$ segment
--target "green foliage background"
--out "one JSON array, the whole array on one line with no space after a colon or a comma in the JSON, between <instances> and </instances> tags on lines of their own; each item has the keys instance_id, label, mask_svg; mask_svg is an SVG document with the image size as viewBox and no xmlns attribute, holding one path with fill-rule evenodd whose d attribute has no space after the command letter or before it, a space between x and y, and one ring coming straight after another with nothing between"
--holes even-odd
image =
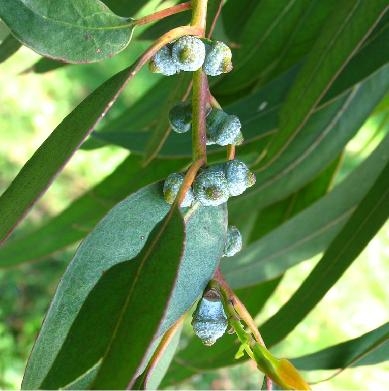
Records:
<instances>
[{"instance_id":1,"label":"green foliage background","mask_svg":"<svg viewBox=\"0 0 389 391\"><path fill-rule=\"evenodd\" d=\"M0 99L0 194L4 190L28 158L67 113L96 87L109 77L130 63L148 45L148 41L137 41L117 57L97 65L69 66L54 72L39 74L32 72L20 73L34 64L40 57L24 47L0 66L0 84L2 88ZM387 320L387 306L389 295L386 285L389 277L386 265L389 259L389 227L387 223L353 265L320 303L283 342L272 349L277 355L290 357L303 355L360 335L378 326ZM57 252L44 261L0 271L0 388L18 388L27 357L57 284L76 246L74 245L64 251ZM34 207L13 237L22 236L61 211L86 190L109 174L128 154L123 148L112 146L106 146L100 149L87 151L79 150L45 195ZM384 137L388 122L388 102L387 97L348 145L335 182L339 182L370 154ZM233 369L228 368L198 376L182 384L177 388L243 388L254 389L258 387L258 373L246 362ZM331 389L384 388L389 385L387 374L389 367L386 362L374 366L360 367L346 371L330 381ZM259 324L270 317L292 295L320 258L316 257L290 269L277 290L258 317ZM151 78L146 68L135 79L109 115L114 119L124 109L146 95L160 79L157 75ZM333 371L313 371L305 373L308 379L314 381L328 377ZM190 337L190 327L186 325L181 345ZM315 386L317 390L328 388L328 383ZM2 36L7 33L3 26Z\"/></svg>"}]
</instances>

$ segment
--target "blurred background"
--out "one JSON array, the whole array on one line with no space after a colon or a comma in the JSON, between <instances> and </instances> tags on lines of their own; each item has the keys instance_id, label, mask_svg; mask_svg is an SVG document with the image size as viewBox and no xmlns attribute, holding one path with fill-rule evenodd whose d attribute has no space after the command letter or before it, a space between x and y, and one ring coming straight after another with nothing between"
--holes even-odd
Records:
<instances>
[{"instance_id":1,"label":"blurred background","mask_svg":"<svg viewBox=\"0 0 389 391\"><path fill-rule=\"evenodd\" d=\"M17 173L37 148L65 116L86 96L111 75L130 63L147 46L148 42L137 42L115 58L99 64L63 67L57 70L40 74L30 69L40 57L24 47L0 66L0 194L4 191ZM386 224L359 258L304 321L294 330L284 342L272 349L275 355L295 357L356 337L380 325L388 320L389 291L387 287L389 279L389 224ZM58 253L43 261L8 269L0 269L0 389L19 389L25 364L56 286L74 251L74 247ZM34 207L14 235L21 235L60 212L77 197L112 171L129 154L126 150L110 146L90 151L78 151L44 196ZM259 389L261 382L260 377L254 366L248 363L240 364L235 366L197 376L180 385L176 389ZM331 380L314 385L314 390L369 389L389 389L389 362L378 365L348 369ZM365 124L357 136L350 142L336 181L340 181L345 176L374 149L384 135L379 130L382 115L378 110ZM263 321L271 315L290 297L317 262L319 256L298 265L290 270L260 315L258 320ZM114 116L120 109L133 102L152 89L154 84L159 80L158 76L149 77L148 72L141 72L110 114ZM317 371L304 374L309 381L317 382L332 376L332 371ZM191 333L188 321L181 344L185 344L185 336ZM0 32L0 42L6 33L3 28Z\"/></svg>"}]
</instances>

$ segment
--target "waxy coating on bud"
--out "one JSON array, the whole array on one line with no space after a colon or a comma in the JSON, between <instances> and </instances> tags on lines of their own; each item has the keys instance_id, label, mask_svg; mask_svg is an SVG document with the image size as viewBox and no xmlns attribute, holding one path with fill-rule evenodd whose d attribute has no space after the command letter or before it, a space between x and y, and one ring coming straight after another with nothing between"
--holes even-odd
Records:
<instances>
[{"instance_id":1,"label":"waxy coating on bud","mask_svg":"<svg viewBox=\"0 0 389 391\"><path fill-rule=\"evenodd\" d=\"M249 187L254 186L256 179L254 173L250 172L246 164L241 161L237 159L229 161L225 163L225 173L227 180L229 192L231 196L236 196L241 194Z\"/></svg>"},{"instance_id":2,"label":"waxy coating on bud","mask_svg":"<svg viewBox=\"0 0 389 391\"><path fill-rule=\"evenodd\" d=\"M240 231L238 230L236 226L228 226L227 231L227 235L225 247L223 256L228 257L230 257L241 251L242 247L242 237Z\"/></svg>"},{"instance_id":3,"label":"waxy coating on bud","mask_svg":"<svg viewBox=\"0 0 389 391\"><path fill-rule=\"evenodd\" d=\"M195 71L199 69L203 64L205 57L205 45L199 38L191 36L185 36L180 38L172 44L172 56L173 60L177 65L180 70L187 71Z\"/></svg>"},{"instance_id":4,"label":"waxy coating on bud","mask_svg":"<svg viewBox=\"0 0 389 391\"><path fill-rule=\"evenodd\" d=\"M163 190L164 198L167 203L173 204L176 198L184 180L184 175L180 173L171 173L166 179L164 183ZM180 205L182 207L187 207L191 206L194 200L193 190L189 188L183 200Z\"/></svg>"},{"instance_id":5,"label":"waxy coating on bud","mask_svg":"<svg viewBox=\"0 0 389 391\"><path fill-rule=\"evenodd\" d=\"M149 63L149 68L151 72L156 73L160 73L167 76L170 76L180 72L180 70L176 63L172 58L171 49L169 45L168 45L161 48L154 56Z\"/></svg>"},{"instance_id":6,"label":"waxy coating on bud","mask_svg":"<svg viewBox=\"0 0 389 391\"><path fill-rule=\"evenodd\" d=\"M232 64L232 54L230 49L227 45L222 42L218 41L212 42L206 42L206 54L203 66L203 69L206 74L210 76L217 76L223 73L227 73L231 71L233 67Z\"/></svg>"},{"instance_id":7,"label":"waxy coating on bud","mask_svg":"<svg viewBox=\"0 0 389 391\"><path fill-rule=\"evenodd\" d=\"M203 170L197 177L194 182L193 186L193 190L195 199L205 206L215 206L220 205L224 203L228 200L229 196L228 186L226 177L221 165L220 168L214 167L208 168Z\"/></svg>"},{"instance_id":8,"label":"waxy coating on bud","mask_svg":"<svg viewBox=\"0 0 389 391\"><path fill-rule=\"evenodd\" d=\"M172 130L178 133L183 133L187 132L191 129L192 113L192 107L190 103L179 103L172 108L169 112L169 122L172 128Z\"/></svg>"},{"instance_id":9,"label":"waxy coating on bud","mask_svg":"<svg viewBox=\"0 0 389 391\"><path fill-rule=\"evenodd\" d=\"M241 132L241 125L240 121L238 117L234 115L229 115L222 110L213 108L206 119L207 131L207 141L208 145L213 144L217 144L223 146L240 143L243 141L243 136Z\"/></svg>"},{"instance_id":10,"label":"waxy coating on bud","mask_svg":"<svg viewBox=\"0 0 389 391\"><path fill-rule=\"evenodd\" d=\"M192 325L193 329L196 335L200 338L204 345L209 346L213 345L226 331L228 324L227 316L226 316L221 299L220 294L216 289L209 289L204 294L201 300L200 300L194 313L193 312Z\"/></svg>"}]
</instances>

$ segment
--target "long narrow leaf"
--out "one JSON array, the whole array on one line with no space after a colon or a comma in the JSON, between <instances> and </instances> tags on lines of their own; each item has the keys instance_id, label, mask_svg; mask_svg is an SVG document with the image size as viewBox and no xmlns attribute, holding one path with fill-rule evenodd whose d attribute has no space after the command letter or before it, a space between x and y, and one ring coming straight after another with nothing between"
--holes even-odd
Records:
<instances>
[{"instance_id":1,"label":"long narrow leaf","mask_svg":"<svg viewBox=\"0 0 389 391\"><path fill-rule=\"evenodd\" d=\"M232 262L222 264L223 272L230 283L235 287L248 286L283 274L288 268L325 250L344 225L357 206L365 196L377 178L378 174L389 161L387 151L389 147L389 135L374 153L342 182L323 198L284 224L250 245L235 257Z\"/></svg>"},{"instance_id":2,"label":"long narrow leaf","mask_svg":"<svg viewBox=\"0 0 389 391\"><path fill-rule=\"evenodd\" d=\"M324 349L317 352L293 359L292 363L302 370L333 369L344 369L351 366L374 364L384 361L389 357L389 322L375 329L356 338Z\"/></svg>"},{"instance_id":3,"label":"long narrow leaf","mask_svg":"<svg viewBox=\"0 0 389 391\"><path fill-rule=\"evenodd\" d=\"M281 153L296 136L304 125L319 101L324 95L340 72L355 53L383 15L387 6L387 0L367 1L360 0L356 1L341 0L324 27L320 36L292 87L280 116L280 128L268 149L265 163L269 164L277 155Z\"/></svg>"},{"instance_id":4,"label":"long narrow leaf","mask_svg":"<svg viewBox=\"0 0 389 391\"><path fill-rule=\"evenodd\" d=\"M171 31L158 40L131 66L116 74L100 86L69 114L38 149L31 158L24 166L9 187L0 198L0 213L2 220L0 227L0 244L44 191L80 145L105 115L118 97L126 85L137 73L153 54L165 44L165 40L172 40L183 35L197 32L197 28L183 27Z\"/></svg>"},{"instance_id":5,"label":"long narrow leaf","mask_svg":"<svg viewBox=\"0 0 389 391\"><path fill-rule=\"evenodd\" d=\"M387 164L367 194L359 203L356 209L343 228L332 242L322 258L307 278L291 298L276 314L263 324L262 329L268 343L272 344L276 343L286 336L315 306L342 275L373 237L389 216L389 164Z\"/></svg>"},{"instance_id":6,"label":"long narrow leaf","mask_svg":"<svg viewBox=\"0 0 389 391\"><path fill-rule=\"evenodd\" d=\"M18 236L7 241L0 249L0 267L13 266L25 262L43 259L51 254L84 238L115 203L120 201L129 194L152 182L163 179L172 172L179 171L185 166L188 160L180 159L172 160L157 159L146 167L142 167L142 158L134 155L127 158L105 179L90 190L75 200L69 207L46 223L38 227L27 234Z\"/></svg>"}]
</instances>

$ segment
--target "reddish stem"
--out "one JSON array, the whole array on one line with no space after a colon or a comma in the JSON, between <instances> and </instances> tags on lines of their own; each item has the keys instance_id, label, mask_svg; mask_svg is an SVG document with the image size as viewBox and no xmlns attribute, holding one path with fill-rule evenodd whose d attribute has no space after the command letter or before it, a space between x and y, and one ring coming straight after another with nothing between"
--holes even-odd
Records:
<instances>
[{"instance_id":1,"label":"reddish stem","mask_svg":"<svg viewBox=\"0 0 389 391\"><path fill-rule=\"evenodd\" d=\"M202 166L203 166L205 162L204 158L200 158L192 163L185 176L184 180L182 184L179 192L177 196L174 204L172 207L172 209L177 202L180 205L183 200L184 199L187 192L191 186L195 178L197 173Z\"/></svg>"},{"instance_id":2,"label":"reddish stem","mask_svg":"<svg viewBox=\"0 0 389 391\"><path fill-rule=\"evenodd\" d=\"M191 2L185 2L187 3L182 3L165 9L146 16L135 20L134 23L136 26L147 24L152 22L157 21L172 15L178 13L191 9Z\"/></svg>"},{"instance_id":3,"label":"reddish stem","mask_svg":"<svg viewBox=\"0 0 389 391\"><path fill-rule=\"evenodd\" d=\"M233 306L237 314L243 322L245 322L248 328L249 328L255 339L259 344L266 348L266 346L260 333L255 323L250 314L242 302L241 302L227 282L224 278L220 269L220 267L218 267L215 273L214 278L225 292L229 300ZM272 390L272 381L267 375L266 377L267 390L270 391Z\"/></svg>"}]
</instances>

